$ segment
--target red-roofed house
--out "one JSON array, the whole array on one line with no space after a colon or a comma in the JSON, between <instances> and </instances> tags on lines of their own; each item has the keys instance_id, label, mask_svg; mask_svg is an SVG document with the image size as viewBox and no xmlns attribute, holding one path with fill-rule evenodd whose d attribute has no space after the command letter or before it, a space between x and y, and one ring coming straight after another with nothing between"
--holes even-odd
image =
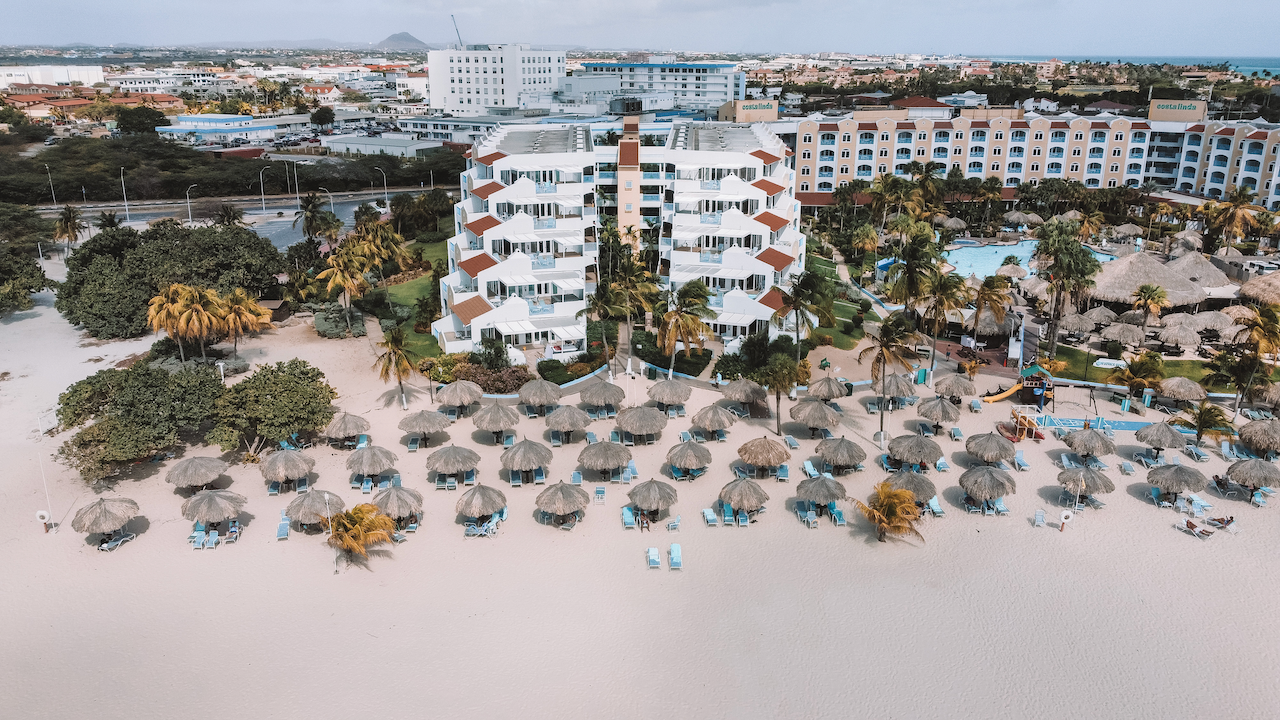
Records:
<instances>
[{"instance_id":1,"label":"red-roofed house","mask_svg":"<svg viewBox=\"0 0 1280 720\"><path fill-rule=\"evenodd\" d=\"M503 184L496 182L489 182L471 190L471 194L484 200L486 200L494 193L504 188Z\"/></svg>"},{"instance_id":2,"label":"red-roofed house","mask_svg":"<svg viewBox=\"0 0 1280 720\"><path fill-rule=\"evenodd\" d=\"M301 87L301 92L308 97L313 97L318 100L321 104L334 104L341 100L342 95L342 91L334 85L322 85L306 84Z\"/></svg>"},{"instance_id":3,"label":"red-roofed house","mask_svg":"<svg viewBox=\"0 0 1280 720\"><path fill-rule=\"evenodd\" d=\"M455 305L451 307L452 314L456 315L464 326L470 325L476 318L494 309L482 296L475 296Z\"/></svg>"},{"instance_id":4,"label":"red-roofed house","mask_svg":"<svg viewBox=\"0 0 1280 720\"><path fill-rule=\"evenodd\" d=\"M756 259L766 263L773 267L775 271L781 272L794 262L794 258L772 247L769 247L756 256Z\"/></svg>"},{"instance_id":5,"label":"red-roofed house","mask_svg":"<svg viewBox=\"0 0 1280 720\"><path fill-rule=\"evenodd\" d=\"M487 231L502 224L501 221L491 215L487 215L465 225L466 229L478 237L481 237Z\"/></svg>"},{"instance_id":6,"label":"red-roofed house","mask_svg":"<svg viewBox=\"0 0 1280 720\"><path fill-rule=\"evenodd\" d=\"M484 270L497 265L499 262L490 255L486 253L481 253L459 263L457 267L473 279L478 278L480 272Z\"/></svg>"},{"instance_id":7,"label":"red-roofed house","mask_svg":"<svg viewBox=\"0 0 1280 720\"><path fill-rule=\"evenodd\" d=\"M787 306L784 300L781 290L777 287L773 287L766 293L757 299L758 302L774 311L775 313Z\"/></svg>"}]
</instances>

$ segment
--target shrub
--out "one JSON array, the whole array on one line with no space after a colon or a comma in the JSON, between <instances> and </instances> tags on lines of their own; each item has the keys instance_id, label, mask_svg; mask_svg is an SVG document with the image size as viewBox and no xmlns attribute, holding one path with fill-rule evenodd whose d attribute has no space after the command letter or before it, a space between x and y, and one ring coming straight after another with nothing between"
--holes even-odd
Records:
<instances>
[{"instance_id":1,"label":"shrub","mask_svg":"<svg viewBox=\"0 0 1280 720\"><path fill-rule=\"evenodd\" d=\"M818 346L829 346L833 345L833 340L831 336L825 335L817 335L816 338Z\"/></svg>"},{"instance_id":2,"label":"shrub","mask_svg":"<svg viewBox=\"0 0 1280 720\"><path fill-rule=\"evenodd\" d=\"M749 366L745 358L741 354L735 353L720 356L717 360L712 373L719 374L724 380L734 380L746 374Z\"/></svg>"},{"instance_id":3,"label":"shrub","mask_svg":"<svg viewBox=\"0 0 1280 720\"><path fill-rule=\"evenodd\" d=\"M1111 340L1106 343L1105 350L1109 359L1121 359L1123 354L1124 346L1119 341Z\"/></svg>"},{"instance_id":4,"label":"shrub","mask_svg":"<svg viewBox=\"0 0 1280 720\"><path fill-rule=\"evenodd\" d=\"M381 330L385 333L395 329L400 325L395 319L381 319L379 323Z\"/></svg>"},{"instance_id":5,"label":"shrub","mask_svg":"<svg viewBox=\"0 0 1280 720\"><path fill-rule=\"evenodd\" d=\"M480 366L467 363L459 363L453 369L453 375L456 380L469 380L478 384L486 393L495 394L512 394L517 392L521 386L535 378L527 366L516 366L498 370L489 370Z\"/></svg>"},{"instance_id":6,"label":"shrub","mask_svg":"<svg viewBox=\"0 0 1280 720\"><path fill-rule=\"evenodd\" d=\"M842 324L841 330L845 335L850 335L854 334L861 323L860 322L856 323L852 321L847 321Z\"/></svg>"},{"instance_id":7,"label":"shrub","mask_svg":"<svg viewBox=\"0 0 1280 720\"><path fill-rule=\"evenodd\" d=\"M353 307L349 309L350 327L350 332L348 333L347 309L337 302L333 302L320 306L303 306L313 308L315 328L319 336L331 339L345 338L349 334L353 337L362 337L367 334L363 314L357 309Z\"/></svg>"},{"instance_id":8,"label":"shrub","mask_svg":"<svg viewBox=\"0 0 1280 720\"><path fill-rule=\"evenodd\" d=\"M541 360L537 365L537 370L541 378L558 385L562 385L568 382L572 379L569 373L561 361L553 359Z\"/></svg>"},{"instance_id":9,"label":"shrub","mask_svg":"<svg viewBox=\"0 0 1280 720\"><path fill-rule=\"evenodd\" d=\"M671 369L671 356L657 348L655 335L649 331L635 332L633 351L636 356L642 360L662 369ZM674 371L695 377L700 375L710 362L714 354L711 350L701 350L693 349L687 357L686 352L682 350L676 353Z\"/></svg>"},{"instance_id":10,"label":"shrub","mask_svg":"<svg viewBox=\"0 0 1280 720\"><path fill-rule=\"evenodd\" d=\"M869 312L872 308L872 304L871 300L866 298L859 299L858 305L860 313L864 315Z\"/></svg>"}]
</instances>

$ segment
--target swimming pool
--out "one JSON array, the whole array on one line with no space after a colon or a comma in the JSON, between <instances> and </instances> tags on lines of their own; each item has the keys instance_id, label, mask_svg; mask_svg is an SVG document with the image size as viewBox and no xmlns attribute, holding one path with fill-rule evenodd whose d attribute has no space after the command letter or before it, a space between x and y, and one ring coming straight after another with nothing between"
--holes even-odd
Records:
<instances>
[{"instance_id":1,"label":"swimming pool","mask_svg":"<svg viewBox=\"0 0 1280 720\"><path fill-rule=\"evenodd\" d=\"M1012 245L989 245L981 247L969 247L957 248L944 254L947 262L956 268L955 272L966 277L972 274L980 278L994 275L1005 257L1012 255L1018 257L1020 265L1026 269L1037 244L1036 240L1028 240ZM1114 259L1114 256L1090 250L1100 262L1107 262Z\"/></svg>"}]
</instances>

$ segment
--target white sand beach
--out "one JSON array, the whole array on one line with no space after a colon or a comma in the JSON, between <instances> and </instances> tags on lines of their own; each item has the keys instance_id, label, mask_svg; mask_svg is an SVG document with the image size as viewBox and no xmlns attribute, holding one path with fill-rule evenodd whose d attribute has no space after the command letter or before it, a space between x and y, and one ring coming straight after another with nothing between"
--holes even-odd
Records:
<instances>
[{"instance_id":1,"label":"white sand beach","mask_svg":"<svg viewBox=\"0 0 1280 720\"><path fill-rule=\"evenodd\" d=\"M320 534L275 540L276 518L294 494L270 498L256 466L233 465L230 488L250 498L239 543L195 553L186 541L192 525L180 516L181 497L162 478L174 461L139 466L111 492L138 501L137 539L108 554L69 527L75 510L96 498L71 471L51 459L64 438L38 435L66 385L149 347L153 338L107 343L86 342L54 312L47 292L36 309L0 320L0 451L8 464L0 485L0 605L0 716L13 718L344 717L373 712L399 717L1064 718L1274 717L1280 713L1280 626L1272 612L1280 580L1276 510L1201 492L1219 514L1236 516L1242 532L1201 541L1175 530L1176 512L1156 509L1146 496L1145 470L1124 478L1109 455L1117 491L1058 532L1057 440L1019 443L1033 469L1019 474L1007 518L966 515L955 480L972 461L957 441L939 439L953 471L932 474L948 516L920 524L926 541L876 542L873 528L845 505L849 526L808 529L789 511L802 464L815 451L806 429L783 422L803 447L793 455L791 483L764 482L769 510L748 528L704 527L699 510L712 506L743 441L772 433L773 418L739 422L724 443L708 443L715 459L708 476L678 486L680 532L623 530L618 516L628 488L614 483L571 534L534 522L536 487L510 488L498 480L499 451L464 418L422 452L407 454L396 424L405 411L372 370L374 336L333 342L304 326L286 327L241 343L241 354L256 363L301 357L321 368L341 394L336 404L371 421L373 442L397 452L404 483L425 493L425 524L406 544L377 550L366 567L339 568ZM496 538L465 539L453 512L459 493L429 489L423 464L430 448L449 441L481 452L480 480L505 492L511 512ZM846 433L868 451L867 471L842 477L852 496L864 498L885 473L873 469L877 420L860 409L861 392L844 402ZM316 487L340 494L350 507L369 498L349 488L344 452L316 447ZM656 446L633 452L643 478L661 477L665 453L690 421L672 421ZM1012 407L1006 400L959 419L966 436L989 431ZM568 479L583 444L582 438L556 451L548 480ZM1082 390L1059 390L1059 416L1090 417ZM646 380L622 380L630 405L645 401ZM684 570L668 570L665 554L673 541L683 546ZM885 420L895 436L917 419L909 409ZM686 404L691 414L720 396L698 388ZM34 514L48 507L62 528L45 535ZM522 419L517 434L545 438L544 421ZM1115 433L1124 458L1142 447L1130 432ZM643 551L652 545L663 554L662 570L647 569ZM1212 476L1228 465L1216 453L1197 468ZM841 362L845 377L866 378L869 369ZM1051 527L1032 528L1035 510L1046 509ZM195 447L178 456L219 455L217 448ZM417 391L409 410L436 407ZM998 379L980 375L979 391L994 387ZM1101 406L1103 417L1119 418L1117 405Z\"/></svg>"}]
</instances>

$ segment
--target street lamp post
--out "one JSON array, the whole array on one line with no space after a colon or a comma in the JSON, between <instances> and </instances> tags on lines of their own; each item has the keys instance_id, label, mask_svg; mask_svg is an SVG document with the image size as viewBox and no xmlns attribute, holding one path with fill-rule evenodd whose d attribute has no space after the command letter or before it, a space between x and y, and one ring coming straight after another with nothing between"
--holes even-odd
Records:
<instances>
[{"instance_id":1,"label":"street lamp post","mask_svg":"<svg viewBox=\"0 0 1280 720\"><path fill-rule=\"evenodd\" d=\"M126 215L126 223L130 220L128 203L127 198L127 192L124 177L124 168L123 165L120 169L120 174L122 190L122 194L124 199L124 208Z\"/></svg>"},{"instance_id":2,"label":"street lamp post","mask_svg":"<svg viewBox=\"0 0 1280 720\"><path fill-rule=\"evenodd\" d=\"M329 198L330 205L330 209L331 213L336 214L334 207L334 203L332 193L324 187L320 187L319 189L327 194Z\"/></svg>"},{"instance_id":3,"label":"street lamp post","mask_svg":"<svg viewBox=\"0 0 1280 720\"><path fill-rule=\"evenodd\" d=\"M386 209L389 209L389 198L387 188L387 177L385 172L379 167L375 167L374 169L379 171L382 175L384 180L384 202L386 205Z\"/></svg>"},{"instance_id":4,"label":"street lamp post","mask_svg":"<svg viewBox=\"0 0 1280 720\"><path fill-rule=\"evenodd\" d=\"M53 203L56 207L56 194L49 166L46 163L45 166L48 175L51 192Z\"/></svg>"},{"instance_id":5,"label":"street lamp post","mask_svg":"<svg viewBox=\"0 0 1280 720\"><path fill-rule=\"evenodd\" d=\"M300 188L297 171L298 162L293 160L294 170L294 186L295 194L298 210L301 211L300 198Z\"/></svg>"},{"instance_id":6,"label":"street lamp post","mask_svg":"<svg viewBox=\"0 0 1280 720\"><path fill-rule=\"evenodd\" d=\"M190 202L190 190L198 186L199 185L193 184L187 188L186 193L186 202L188 213L188 220L189 224L193 222L192 213Z\"/></svg>"},{"instance_id":7,"label":"street lamp post","mask_svg":"<svg viewBox=\"0 0 1280 720\"><path fill-rule=\"evenodd\" d=\"M260 184L261 204L262 212L265 216L266 211L265 206L265 187L263 177L265 170L270 168L270 166L264 166L260 171Z\"/></svg>"}]
</instances>

